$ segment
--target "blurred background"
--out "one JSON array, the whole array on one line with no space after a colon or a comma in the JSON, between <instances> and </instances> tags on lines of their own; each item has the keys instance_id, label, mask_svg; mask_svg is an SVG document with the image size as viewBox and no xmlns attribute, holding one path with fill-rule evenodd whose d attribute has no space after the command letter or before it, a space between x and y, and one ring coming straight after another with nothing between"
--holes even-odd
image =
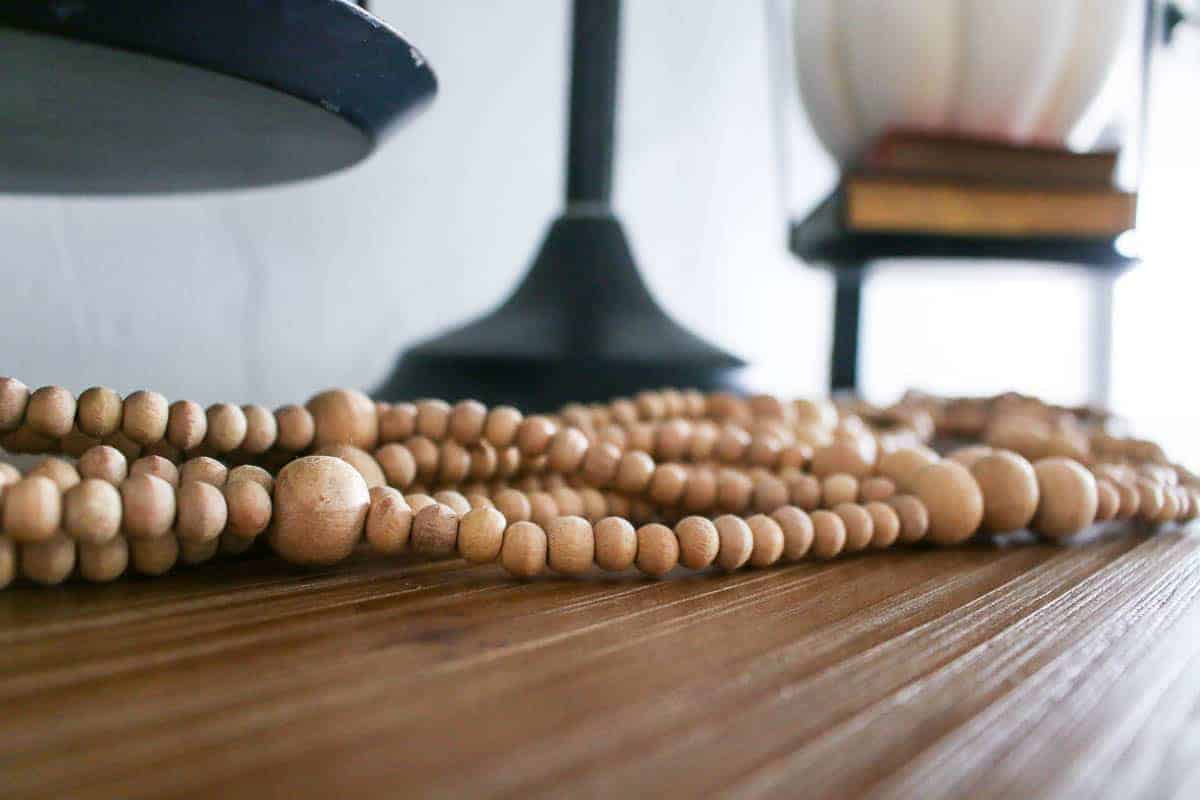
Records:
<instances>
[{"instance_id":1,"label":"blurred background","mask_svg":"<svg viewBox=\"0 0 1200 800\"><path fill-rule=\"evenodd\" d=\"M55 382L76 390L102 383L124 393L143 387L201 402L296 403L326 385L374 386L386 376L401 348L495 306L520 278L544 229L561 205L569 4L564 0L511 3L376 0L371 9L420 46L438 73L441 92L432 106L363 165L336 176L280 188L194 196L119 199L0 197L1 371L34 386ZM648 284L665 308L687 326L754 364L749 381L760 389L816 395L827 391L832 280L796 260L785 247L786 216L768 70L768 19L761 4L729 0L628 0L623 10L616 202ZM1016 389L1070 403L1086 394L1087 278L1079 273L1006 266L961 272L907 263L881 269L867 287L861 388L870 399L889 401L909 386L946 393L985 393ZM1144 263L1120 279L1116 288L1112 402L1142 433L1164 439L1173 453L1200 453L1195 373L1190 363L1197 276L1193 191L1200 181L1200 116L1194 96L1200 69L1200 36L1183 25L1155 65L1139 222ZM790 173L806 180L786 191L818 203L836 181L837 169L810 132L801 130L790 145Z\"/></svg>"}]
</instances>

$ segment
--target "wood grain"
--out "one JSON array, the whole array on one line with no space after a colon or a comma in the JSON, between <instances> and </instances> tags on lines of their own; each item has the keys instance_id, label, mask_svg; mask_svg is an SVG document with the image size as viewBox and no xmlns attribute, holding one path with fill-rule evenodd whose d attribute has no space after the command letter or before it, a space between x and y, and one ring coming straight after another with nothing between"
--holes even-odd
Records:
<instances>
[{"instance_id":1,"label":"wood grain","mask_svg":"<svg viewBox=\"0 0 1200 800\"><path fill-rule=\"evenodd\" d=\"M496 568L361 559L323 572L296 572L268 558L209 565L161 579L43 589L19 587L0 594L0 797L598 796L607 795L872 797L1193 796L1200 784L1195 758L1200 704L1200 538L1175 529L1156 535L1108 537L1073 546L980 544L952 550L913 549L775 569L649 581L635 577L510 581Z\"/></svg>"}]
</instances>

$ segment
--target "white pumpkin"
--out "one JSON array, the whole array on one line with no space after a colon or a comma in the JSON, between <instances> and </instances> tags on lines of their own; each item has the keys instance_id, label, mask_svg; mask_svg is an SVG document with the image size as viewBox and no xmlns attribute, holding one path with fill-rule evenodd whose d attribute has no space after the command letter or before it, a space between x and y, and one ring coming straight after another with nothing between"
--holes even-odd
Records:
<instances>
[{"instance_id":1,"label":"white pumpkin","mask_svg":"<svg viewBox=\"0 0 1200 800\"><path fill-rule=\"evenodd\" d=\"M1131 19L1134 0L792 0L793 55L801 101L818 139L840 164L853 163L878 135L893 127L919 128L1004 139L1018 143L1064 144L1106 81Z\"/></svg>"}]
</instances>

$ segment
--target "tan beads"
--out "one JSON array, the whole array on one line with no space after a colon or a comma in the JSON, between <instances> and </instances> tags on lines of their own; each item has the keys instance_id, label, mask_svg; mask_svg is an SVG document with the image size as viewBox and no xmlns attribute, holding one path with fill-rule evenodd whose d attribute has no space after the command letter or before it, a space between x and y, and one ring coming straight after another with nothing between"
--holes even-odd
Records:
<instances>
[{"instance_id":1,"label":"tan beads","mask_svg":"<svg viewBox=\"0 0 1200 800\"><path fill-rule=\"evenodd\" d=\"M892 546L899 538L901 527L901 523L898 515L892 507L883 502L877 501L867 502L864 508L871 518L873 532L870 546L877 549L884 549Z\"/></svg>"},{"instance_id":2,"label":"tan beads","mask_svg":"<svg viewBox=\"0 0 1200 800\"><path fill-rule=\"evenodd\" d=\"M623 492L639 493L645 490L653 475L655 464L649 455L640 451L631 451L623 454L618 464L615 480L615 487Z\"/></svg>"},{"instance_id":3,"label":"tan beads","mask_svg":"<svg viewBox=\"0 0 1200 800\"><path fill-rule=\"evenodd\" d=\"M274 415L264 407L257 405L243 405L242 409L247 425L240 449L244 453L252 456L264 453L274 445L278 436L278 423Z\"/></svg>"},{"instance_id":4,"label":"tan beads","mask_svg":"<svg viewBox=\"0 0 1200 800\"><path fill-rule=\"evenodd\" d=\"M837 556L843 551L846 541L846 530L843 519L831 511L822 509L811 512L810 517L814 531L811 553L817 559L831 559Z\"/></svg>"},{"instance_id":5,"label":"tan beads","mask_svg":"<svg viewBox=\"0 0 1200 800\"><path fill-rule=\"evenodd\" d=\"M121 430L129 439L143 446L154 443L164 438L167 430L169 410L168 403L165 397L157 392L145 391L136 391L124 399Z\"/></svg>"},{"instance_id":6,"label":"tan beads","mask_svg":"<svg viewBox=\"0 0 1200 800\"><path fill-rule=\"evenodd\" d=\"M114 390L104 387L93 387L84 391L78 398L76 410L76 425L83 434L98 439L102 439L113 434L121 427L123 408L123 400Z\"/></svg>"},{"instance_id":7,"label":"tan beads","mask_svg":"<svg viewBox=\"0 0 1200 800\"><path fill-rule=\"evenodd\" d=\"M227 509L227 522L226 531L236 537L246 539L257 537L267 529L272 515L272 504L270 491L263 483L240 476L229 481L222 489Z\"/></svg>"},{"instance_id":8,"label":"tan beads","mask_svg":"<svg viewBox=\"0 0 1200 800\"><path fill-rule=\"evenodd\" d=\"M1019 530L1028 526L1038 508L1039 494L1038 482L1032 465L1023 457L1010 451L996 450L975 460L969 470L979 486L984 498L983 526L988 531L1001 533Z\"/></svg>"},{"instance_id":9,"label":"tan beads","mask_svg":"<svg viewBox=\"0 0 1200 800\"><path fill-rule=\"evenodd\" d=\"M772 565L780 559L784 551L785 541L781 526L773 519L763 514L757 514L746 520L747 525L751 531L753 543L751 555L749 561L750 565L759 568L764 568Z\"/></svg>"},{"instance_id":10,"label":"tan beads","mask_svg":"<svg viewBox=\"0 0 1200 800\"><path fill-rule=\"evenodd\" d=\"M1058 539L1078 533L1094 522L1098 504L1098 497L1095 479L1091 473L1077 462L1066 457L1050 457L1039 460L1034 466L1040 492L1040 500L1032 525L1033 529L1043 536Z\"/></svg>"},{"instance_id":11,"label":"tan beads","mask_svg":"<svg viewBox=\"0 0 1200 800\"><path fill-rule=\"evenodd\" d=\"M459 523L458 552L466 561L476 564L491 563L498 558L502 547L506 522L504 515L492 508L474 508L463 516Z\"/></svg>"},{"instance_id":12,"label":"tan beads","mask_svg":"<svg viewBox=\"0 0 1200 800\"><path fill-rule=\"evenodd\" d=\"M719 537L719 550L715 564L725 570L730 571L738 569L747 563L752 555L754 544L753 534L747 523L739 517L729 514L717 517L713 522Z\"/></svg>"},{"instance_id":13,"label":"tan beads","mask_svg":"<svg viewBox=\"0 0 1200 800\"><path fill-rule=\"evenodd\" d=\"M226 403L211 405L206 411L207 431L204 444L213 452L220 454L232 452L240 447L247 433L248 423L245 414L240 407Z\"/></svg>"},{"instance_id":14,"label":"tan beads","mask_svg":"<svg viewBox=\"0 0 1200 800\"><path fill-rule=\"evenodd\" d=\"M179 558L180 550L176 538L169 534L161 537L142 539L135 539L130 541L130 556L135 570L142 574L154 576L165 574L175 565Z\"/></svg>"},{"instance_id":15,"label":"tan beads","mask_svg":"<svg viewBox=\"0 0 1200 800\"><path fill-rule=\"evenodd\" d=\"M173 463L160 455L142 456L129 466L129 475L149 474L159 478L176 487L179 485L179 468Z\"/></svg>"},{"instance_id":16,"label":"tan beads","mask_svg":"<svg viewBox=\"0 0 1200 800\"><path fill-rule=\"evenodd\" d=\"M923 503L915 497L910 495L898 495L891 498L886 502L896 513L899 519L900 527L899 540L904 543L910 544L923 540L929 532L929 514Z\"/></svg>"},{"instance_id":17,"label":"tan beads","mask_svg":"<svg viewBox=\"0 0 1200 800\"><path fill-rule=\"evenodd\" d=\"M544 454L557 430L556 424L547 417L539 415L524 418L518 428L515 443L523 454L530 457L535 457Z\"/></svg>"},{"instance_id":18,"label":"tan beads","mask_svg":"<svg viewBox=\"0 0 1200 800\"><path fill-rule=\"evenodd\" d=\"M78 471L82 479L93 478L100 479L117 486L127 477L128 465L126 458L118 449L105 445L101 445L90 448L82 455L77 465Z\"/></svg>"},{"instance_id":19,"label":"tan beads","mask_svg":"<svg viewBox=\"0 0 1200 800\"><path fill-rule=\"evenodd\" d=\"M183 400L170 404L168 411L166 437L168 442L185 453L201 446L207 436L208 420L205 410L198 404L192 401Z\"/></svg>"},{"instance_id":20,"label":"tan beads","mask_svg":"<svg viewBox=\"0 0 1200 800\"><path fill-rule=\"evenodd\" d=\"M318 448L313 454L339 458L346 462L356 469L363 478L369 488L387 485L388 482L380 465L369 453L357 447L346 444L330 444Z\"/></svg>"},{"instance_id":21,"label":"tan beads","mask_svg":"<svg viewBox=\"0 0 1200 800\"><path fill-rule=\"evenodd\" d=\"M674 528L680 551L679 560L685 567L695 570L705 569L713 563L719 553L720 545L719 533L714 523L705 517L689 516L679 521Z\"/></svg>"},{"instance_id":22,"label":"tan beads","mask_svg":"<svg viewBox=\"0 0 1200 800\"><path fill-rule=\"evenodd\" d=\"M24 543L47 541L53 538L59 530L62 512L61 490L51 479L44 476L32 476L4 488L3 523L4 533L15 542Z\"/></svg>"},{"instance_id":23,"label":"tan beads","mask_svg":"<svg viewBox=\"0 0 1200 800\"><path fill-rule=\"evenodd\" d=\"M560 516L551 521L545 528L548 544L548 562L551 569L565 575L580 575L590 570L594 559L595 547L592 526L588 521L578 516Z\"/></svg>"},{"instance_id":24,"label":"tan beads","mask_svg":"<svg viewBox=\"0 0 1200 800\"><path fill-rule=\"evenodd\" d=\"M344 461L332 457L311 456L294 460L284 467L277 476L274 497L274 517L268 537L273 548L286 559L296 564L332 564L348 556L361 538L370 502L369 490L360 474Z\"/></svg>"},{"instance_id":25,"label":"tan beads","mask_svg":"<svg viewBox=\"0 0 1200 800\"><path fill-rule=\"evenodd\" d=\"M838 440L814 450L811 468L814 475L821 477L843 473L859 478L869 475L874 466L873 447L856 440Z\"/></svg>"},{"instance_id":26,"label":"tan beads","mask_svg":"<svg viewBox=\"0 0 1200 800\"><path fill-rule=\"evenodd\" d=\"M666 526L658 523L650 523L637 529L637 551L636 564L639 570L650 577L663 577L677 565L679 559L680 547L673 531Z\"/></svg>"},{"instance_id":27,"label":"tan beads","mask_svg":"<svg viewBox=\"0 0 1200 800\"><path fill-rule=\"evenodd\" d=\"M281 450L287 452L299 452L305 450L311 446L315 437L315 421L313 415L307 408L295 405L286 405L276 410L275 415L277 430L276 446Z\"/></svg>"},{"instance_id":28,"label":"tan beads","mask_svg":"<svg viewBox=\"0 0 1200 800\"><path fill-rule=\"evenodd\" d=\"M924 504L929 516L929 530L926 538L935 543L946 545L962 542L974 535L982 523L984 510L983 496L979 486L966 468L956 462L945 460L923 467L913 479L913 489L915 496Z\"/></svg>"},{"instance_id":29,"label":"tan beads","mask_svg":"<svg viewBox=\"0 0 1200 800\"><path fill-rule=\"evenodd\" d=\"M47 539L20 545L20 563L21 573L30 580L43 585L56 585L62 583L71 575L76 563L77 553L75 541L61 534L57 534Z\"/></svg>"},{"instance_id":30,"label":"tan beads","mask_svg":"<svg viewBox=\"0 0 1200 800\"><path fill-rule=\"evenodd\" d=\"M408 488L416 478L417 472L417 464L411 452L404 445L397 443L389 443L378 449L375 454L375 458L382 470L388 485L402 489Z\"/></svg>"},{"instance_id":31,"label":"tan beads","mask_svg":"<svg viewBox=\"0 0 1200 800\"><path fill-rule=\"evenodd\" d=\"M17 430L20 426L24 417L30 396L30 392L27 386L20 381L9 377L0 377L0 432L9 432Z\"/></svg>"},{"instance_id":32,"label":"tan beads","mask_svg":"<svg viewBox=\"0 0 1200 800\"><path fill-rule=\"evenodd\" d=\"M883 501L896 494L896 484L891 479L883 477L871 477L863 480L859 486L859 501L865 503L876 501Z\"/></svg>"},{"instance_id":33,"label":"tan beads","mask_svg":"<svg viewBox=\"0 0 1200 800\"><path fill-rule=\"evenodd\" d=\"M531 522L518 522L509 526L505 531L501 549L500 561L505 570L517 577L527 578L535 576L545 571L548 547L546 534L540 526Z\"/></svg>"},{"instance_id":34,"label":"tan beads","mask_svg":"<svg viewBox=\"0 0 1200 800\"><path fill-rule=\"evenodd\" d=\"M835 506L833 511L842 521L845 528L845 536L844 551L849 552L858 552L865 549L871 544L874 533L874 526L873 519L863 506L847 502Z\"/></svg>"},{"instance_id":35,"label":"tan beads","mask_svg":"<svg viewBox=\"0 0 1200 800\"><path fill-rule=\"evenodd\" d=\"M911 491L913 479L919 471L930 464L936 463L939 459L938 454L926 447L904 447L882 455L879 460L876 470L878 475L890 479L899 491Z\"/></svg>"},{"instance_id":36,"label":"tan beads","mask_svg":"<svg viewBox=\"0 0 1200 800\"><path fill-rule=\"evenodd\" d=\"M310 399L306 406L314 421L314 433L313 444L320 446L328 444L347 444L366 450L373 450L378 440L378 422L376 405L364 394L355 390L337 389L323 392Z\"/></svg>"},{"instance_id":37,"label":"tan beads","mask_svg":"<svg viewBox=\"0 0 1200 800\"><path fill-rule=\"evenodd\" d=\"M366 539L375 551L384 555L393 555L404 551L408 547L414 516L413 511L402 494L394 488L382 486L371 488L369 494L371 501L365 528Z\"/></svg>"},{"instance_id":38,"label":"tan beads","mask_svg":"<svg viewBox=\"0 0 1200 800\"><path fill-rule=\"evenodd\" d=\"M560 473L568 474L573 473L580 468L585 455L589 448L588 438L576 428L564 428L556 433L548 446L547 453L547 465L550 469Z\"/></svg>"},{"instance_id":39,"label":"tan beads","mask_svg":"<svg viewBox=\"0 0 1200 800\"><path fill-rule=\"evenodd\" d=\"M771 516L779 525L784 537L784 546L782 558L788 561L795 561L804 558L808 553L812 545L814 534L812 522L808 514L797 506L785 506L773 512Z\"/></svg>"},{"instance_id":40,"label":"tan beads","mask_svg":"<svg viewBox=\"0 0 1200 800\"><path fill-rule=\"evenodd\" d=\"M129 544L123 537L117 537L101 542L78 542L77 557L79 574L86 580L97 583L114 581L125 573L130 559Z\"/></svg>"},{"instance_id":41,"label":"tan beads","mask_svg":"<svg viewBox=\"0 0 1200 800\"><path fill-rule=\"evenodd\" d=\"M98 544L114 538L120 533L122 517L122 501L120 493L112 484L102 480L91 478L83 481L64 494L62 527L68 535L78 541Z\"/></svg>"},{"instance_id":42,"label":"tan beads","mask_svg":"<svg viewBox=\"0 0 1200 800\"><path fill-rule=\"evenodd\" d=\"M410 537L410 545L414 552L429 557L446 557L454 554L457 545L458 525L459 515L450 507L441 503L435 502L423 508L414 515Z\"/></svg>"},{"instance_id":43,"label":"tan beads","mask_svg":"<svg viewBox=\"0 0 1200 800\"><path fill-rule=\"evenodd\" d=\"M844 503L851 503L857 500L859 492L859 482L854 476L842 473L827 476L822 482L821 491L824 506L831 508Z\"/></svg>"},{"instance_id":44,"label":"tan beads","mask_svg":"<svg viewBox=\"0 0 1200 800\"><path fill-rule=\"evenodd\" d=\"M165 535L173 526L176 515L176 494L173 487L162 479L146 474L131 477L121 484L120 491L122 498L122 529L130 538L152 538Z\"/></svg>"},{"instance_id":45,"label":"tan beads","mask_svg":"<svg viewBox=\"0 0 1200 800\"><path fill-rule=\"evenodd\" d=\"M1096 522L1105 522L1115 518L1120 507L1121 499L1116 486L1110 481L1103 479L1097 479L1097 503Z\"/></svg>"},{"instance_id":46,"label":"tan beads","mask_svg":"<svg viewBox=\"0 0 1200 800\"><path fill-rule=\"evenodd\" d=\"M182 465L179 472L179 479L180 483L191 481L199 481L208 483L219 488L224 486L228 477L228 468L221 462L206 456L199 456L188 460Z\"/></svg>"},{"instance_id":47,"label":"tan beads","mask_svg":"<svg viewBox=\"0 0 1200 800\"><path fill-rule=\"evenodd\" d=\"M50 478L61 491L65 491L78 484L81 478L75 466L68 462L54 457L46 457L27 474L31 476L39 475Z\"/></svg>"},{"instance_id":48,"label":"tan beads","mask_svg":"<svg viewBox=\"0 0 1200 800\"><path fill-rule=\"evenodd\" d=\"M37 389L30 395L25 409L24 423L32 432L50 437L60 438L69 434L74 425L77 405L74 396L64 388L56 386L48 386Z\"/></svg>"},{"instance_id":49,"label":"tan beads","mask_svg":"<svg viewBox=\"0 0 1200 800\"><path fill-rule=\"evenodd\" d=\"M523 416L521 412L510 406L498 406L489 410L485 419L483 435L494 447L505 448L515 443L516 437L523 420Z\"/></svg>"},{"instance_id":50,"label":"tan beads","mask_svg":"<svg viewBox=\"0 0 1200 800\"><path fill-rule=\"evenodd\" d=\"M207 483L196 480L181 484L176 496L177 514L175 529L177 537L183 542L203 542L216 539L225 528L227 520L227 506L221 490Z\"/></svg>"},{"instance_id":51,"label":"tan beads","mask_svg":"<svg viewBox=\"0 0 1200 800\"><path fill-rule=\"evenodd\" d=\"M593 528L594 536L595 560L598 566L607 571L623 571L630 568L635 563L638 547L638 539L633 525L627 519L611 516L599 520Z\"/></svg>"}]
</instances>

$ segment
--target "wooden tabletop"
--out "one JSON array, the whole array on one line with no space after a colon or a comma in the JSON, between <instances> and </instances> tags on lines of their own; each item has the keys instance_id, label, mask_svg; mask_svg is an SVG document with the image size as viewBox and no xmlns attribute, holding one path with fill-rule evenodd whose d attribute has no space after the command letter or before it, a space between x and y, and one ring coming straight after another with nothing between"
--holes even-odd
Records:
<instances>
[{"instance_id":1,"label":"wooden tabletop","mask_svg":"<svg viewBox=\"0 0 1200 800\"><path fill-rule=\"evenodd\" d=\"M296 572L269 558L206 565L165 578L45 589L19 587L0 594L0 795L7 797L249 797L723 795L797 797L1200 797L1200 536L1177 530L1152 535L1113 536L1070 547L1036 545L907 550L725 575L512 582L494 568L363 560L321 573Z\"/></svg>"}]
</instances>

